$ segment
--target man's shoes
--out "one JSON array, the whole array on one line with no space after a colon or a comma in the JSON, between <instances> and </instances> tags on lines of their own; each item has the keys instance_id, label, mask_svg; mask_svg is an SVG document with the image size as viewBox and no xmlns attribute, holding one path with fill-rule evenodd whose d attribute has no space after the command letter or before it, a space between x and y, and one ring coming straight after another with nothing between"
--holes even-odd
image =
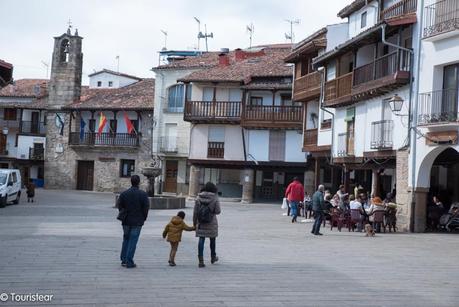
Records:
<instances>
[{"instance_id":1,"label":"man's shoes","mask_svg":"<svg viewBox=\"0 0 459 307\"><path fill-rule=\"evenodd\" d=\"M124 267L126 267L127 263L126 265L126 262L121 262L121 266Z\"/></svg>"},{"instance_id":2,"label":"man's shoes","mask_svg":"<svg viewBox=\"0 0 459 307\"><path fill-rule=\"evenodd\" d=\"M321 233L314 233L314 235L324 235Z\"/></svg>"},{"instance_id":3,"label":"man's shoes","mask_svg":"<svg viewBox=\"0 0 459 307\"><path fill-rule=\"evenodd\" d=\"M126 265L126 268L135 268L138 266L134 263L132 264L130 264Z\"/></svg>"},{"instance_id":4,"label":"man's shoes","mask_svg":"<svg viewBox=\"0 0 459 307\"><path fill-rule=\"evenodd\" d=\"M313 229L311 232L311 234L315 234Z\"/></svg>"}]
</instances>

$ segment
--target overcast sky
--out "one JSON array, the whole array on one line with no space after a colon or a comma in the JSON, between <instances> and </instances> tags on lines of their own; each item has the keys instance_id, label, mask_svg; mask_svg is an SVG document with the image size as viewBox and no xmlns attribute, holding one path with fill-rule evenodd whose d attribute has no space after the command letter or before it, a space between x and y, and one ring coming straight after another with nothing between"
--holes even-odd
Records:
<instances>
[{"instance_id":1,"label":"overcast sky","mask_svg":"<svg viewBox=\"0 0 459 307\"><path fill-rule=\"evenodd\" d=\"M88 84L87 75L103 68L116 70L116 56L120 55L120 72L146 77L154 77L150 69L158 64L158 52L164 45L164 36L160 30L168 31L167 49L192 49L197 47L198 25L193 17L198 17L201 21L202 31L205 23L209 32L214 32L214 38L209 40L209 50L218 50L223 47L232 49L249 47L249 36L245 27L253 22L254 28L253 45L271 43L286 43L284 33L291 31L286 19L300 19L300 24L293 27L297 42L327 24L342 22L336 15L339 10L351 2L351 0L233 0L229 1L209 0L192 1L188 0L161 1L153 0L81 0L77 1L51 0L0 0L0 58L14 64L14 78L46 78L46 69L42 61L50 65L54 37L66 32L69 18L74 28L78 28L80 36L84 37L83 44L84 61L83 70L83 83ZM201 49L205 48L204 40L201 40Z\"/></svg>"}]
</instances>

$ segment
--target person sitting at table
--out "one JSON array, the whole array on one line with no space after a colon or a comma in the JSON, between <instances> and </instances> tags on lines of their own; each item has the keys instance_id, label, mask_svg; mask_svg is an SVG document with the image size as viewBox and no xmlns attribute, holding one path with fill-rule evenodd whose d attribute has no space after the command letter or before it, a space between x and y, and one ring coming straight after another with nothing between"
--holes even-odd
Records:
<instances>
[{"instance_id":1,"label":"person sitting at table","mask_svg":"<svg viewBox=\"0 0 459 307\"><path fill-rule=\"evenodd\" d=\"M382 211L383 212L385 211L385 207L383 202L380 197L373 197L369 209L366 209L367 215L369 216L371 224L372 223L374 223L374 213L378 211ZM372 225L377 229L375 229L378 233L380 232L381 224L382 223L376 223L376 225Z\"/></svg>"}]
</instances>

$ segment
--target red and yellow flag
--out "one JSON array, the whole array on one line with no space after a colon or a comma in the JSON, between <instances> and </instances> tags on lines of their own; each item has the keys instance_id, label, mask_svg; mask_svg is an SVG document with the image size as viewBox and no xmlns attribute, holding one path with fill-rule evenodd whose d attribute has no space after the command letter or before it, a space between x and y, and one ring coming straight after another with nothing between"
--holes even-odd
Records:
<instances>
[{"instance_id":1,"label":"red and yellow flag","mask_svg":"<svg viewBox=\"0 0 459 307\"><path fill-rule=\"evenodd\" d=\"M98 130L98 134L100 135L103 131L104 128L107 121L106 117L104 116L102 112L100 114Z\"/></svg>"},{"instance_id":2,"label":"red and yellow flag","mask_svg":"<svg viewBox=\"0 0 459 307\"><path fill-rule=\"evenodd\" d=\"M131 134L133 132L137 133L134 127L134 126L126 113L125 111L124 113L124 118L128 133Z\"/></svg>"}]
</instances>

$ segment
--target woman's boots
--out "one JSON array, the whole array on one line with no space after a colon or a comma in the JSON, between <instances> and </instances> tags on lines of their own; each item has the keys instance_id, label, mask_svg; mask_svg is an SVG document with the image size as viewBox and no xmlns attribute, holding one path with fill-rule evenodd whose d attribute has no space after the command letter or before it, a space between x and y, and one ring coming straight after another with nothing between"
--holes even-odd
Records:
<instances>
[{"instance_id":1,"label":"woman's boots","mask_svg":"<svg viewBox=\"0 0 459 307\"><path fill-rule=\"evenodd\" d=\"M201 268L205 267L203 256L198 256L199 262L199 268Z\"/></svg>"},{"instance_id":2,"label":"woman's boots","mask_svg":"<svg viewBox=\"0 0 459 307\"><path fill-rule=\"evenodd\" d=\"M219 260L220 259L216 256L211 256L211 264L213 264Z\"/></svg>"}]
</instances>

